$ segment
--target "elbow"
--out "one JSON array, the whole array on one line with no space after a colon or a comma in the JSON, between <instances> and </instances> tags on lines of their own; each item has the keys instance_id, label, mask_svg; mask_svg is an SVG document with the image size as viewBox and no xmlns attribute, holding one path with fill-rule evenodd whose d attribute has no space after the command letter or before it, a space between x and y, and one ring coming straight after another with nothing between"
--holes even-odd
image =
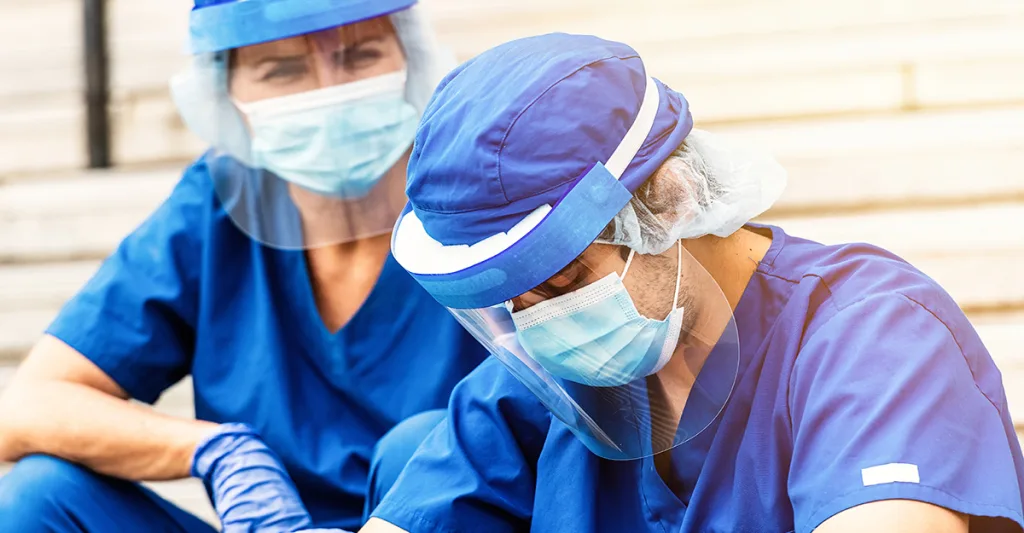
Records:
<instances>
[{"instance_id":1,"label":"elbow","mask_svg":"<svg viewBox=\"0 0 1024 533\"><path fill-rule=\"evenodd\" d=\"M20 394L16 387L10 387L0 394L0 462L15 462L24 456L21 445L23 434L21 425L18 421L18 405L24 405L23 401L18 398Z\"/></svg>"},{"instance_id":2,"label":"elbow","mask_svg":"<svg viewBox=\"0 0 1024 533\"><path fill-rule=\"evenodd\" d=\"M0 433L0 464L5 462L10 463L15 462L20 459L19 455L15 452L15 446L9 437L5 433ZM0 432L5 431L1 427Z\"/></svg>"}]
</instances>

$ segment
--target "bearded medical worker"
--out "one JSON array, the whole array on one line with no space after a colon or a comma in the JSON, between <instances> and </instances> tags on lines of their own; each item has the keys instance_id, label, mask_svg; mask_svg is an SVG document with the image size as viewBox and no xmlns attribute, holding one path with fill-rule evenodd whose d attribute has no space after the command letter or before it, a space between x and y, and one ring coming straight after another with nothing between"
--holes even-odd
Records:
<instances>
[{"instance_id":1,"label":"bearded medical worker","mask_svg":"<svg viewBox=\"0 0 1024 533\"><path fill-rule=\"evenodd\" d=\"M951 533L1021 531L1023 462L998 371L982 342L954 301L935 282L893 254L866 244L824 246L750 221L780 197L786 174L770 157L694 128L685 97L651 76L639 54L626 45L588 36L546 35L505 44L462 65L444 80L424 114L408 170L409 204L392 234L395 258L494 355L455 389L446 422L426 438L363 532L690 532L694 533L851 532Z\"/></svg>"},{"instance_id":2,"label":"bearded medical worker","mask_svg":"<svg viewBox=\"0 0 1024 533\"><path fill-rule=\"evenodd\" d=\"M192 10L190 32L194 66L173 81L172 91L185 122L214 148L190 166L165 203L121 244L86 286L65 307L17 373L0 406L0 458L19 462L0 482L0 531L209 532L211 527L138 485L137 481L198 477L204 482L225 531L295 531L315 527L355 530L425 435L439 421L454 385L486 356L486 351L392 259L389 233L404 204L405 167L421 110L449 65L438 50L414 0L200 0ZM151 403L187 374L192 376L197 421L166 417L128 399Z\"/></svg>"}]
</instances>

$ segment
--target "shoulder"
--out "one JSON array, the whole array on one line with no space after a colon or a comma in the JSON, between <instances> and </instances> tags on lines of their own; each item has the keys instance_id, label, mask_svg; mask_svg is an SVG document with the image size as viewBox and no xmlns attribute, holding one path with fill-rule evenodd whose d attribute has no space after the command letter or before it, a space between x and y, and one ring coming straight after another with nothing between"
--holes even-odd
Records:
<instances>
[{"instance_id":1,"label":"shoulder","mask_svg":"<svg viewBox=\"0 0 1024 533\"><path fill-rule=\"evenodd\" d=\"M166 199L149 218L140 230L149 229L202 239L210 233L226 229L230 232L234 231L232 219L225 210L218 194L219 189L214 178L215 173L230 173L233 169L225 167L240 165L229 158L209 151L197 158L186 167Z\"/></svg>"},{"instance_id":2,"label":"shoulder","mask_svg":"<svg viewBox=\"0 0 1024 533\"><path fill-rule=\"evenodd\" d=\"M900 257L882 248L864 243L827 245L783 234L785 247L769 266L768 273L789 282L792 293L785 302L790 314L800 317L801 327L797 368L824 362L832 357L839 361L878 364L880 358L924 371L923 361L966 364L988 396L1001 396L998 373L984 344L956 301L934 280Z\"/></svg>"},{"instance_id":3,"label":"shoulder","mask_svg":"<svg viewBox=\"0 0 1024 533\"><path fill-rule=\"evenodd\" d=\"M837 315L841 318L892 306L909 309L916 313L929 314L937 322L956 330L966 324L966 318L955 301L937 282L908 262L888 250L866 243L850 243L834 245L825 245L809 240L784 235L785 247L769 270L770 274L786 280L797 287L796 292L802 293L813 313L805 331L805 335L834 320Z\"/></svg>"},{"instance_id":4,"label":"shoulder","mask_svg":"<svg viewBox=\"0 0 1024 533\"><path fill-rule=\"evenodd\" d=\"M476 433L480 427L495 426L497 431L520 442L535 453L539 453L551 424L551 413L524 384L511 374L505 365L492 355L487 358L456 386L450 401L449 410L452 416L462 421L462 427Z\"/></svg>"},{"instance_id":5,"label":"shoulder","mask_svg":"<svg viewBox=\"0 0 1024 533\"><path fill-rule=\"evenodd\" d=\"M509 414L526 415L532 416L536 413L544 413L546 418L547 410L530 390L511 374L505 365L494 356L490 355L456 387L455 395L464 406L472 405L501 409Z\"/></svg>"},{"instance_id":6,"label":"shoulder","mask_svg":"<svg viewBox=\"0 0 1024 533\"><path fill-rule=\"evenodd\" d=\"M999 370L972 324L949 295L927 277L909 272L894 275L881 268L877 274L882 281L868 279L859 284L867 289L858 298L842 292L810 319L800 343L790 381L791 386L821 382L838 384L841 379L859 383L863 393L875 392L883 396L883 391L893 388L905 390L913 384L928 381L935 387L957 388L967 385L980 391L997 409L1002 410L1006 400ZM885 280L886 275L904 279L897 281ZM885 288L871 289L871 283Z\"/></svg>"},{"instance_id":7,"label":"shoulder","mask_svg":"<svg viewBox=\"0 0 1024 533\"><path fill-rule=\"evenodd\" d=\"M215 195L214 188L210 175L208 154L204 154L189 164L181 174L168 195L152 214L143 227L169 222L173 222L176 226L193 225L204 212L211 209L214 204L213 200Z\"/></svg>"},{"instance_id":8,"label":"shoulder","mask_svg":"<svg viewBox=\"0 0 1024 533\"><path fill-rule=\"evenodd\" d=\"M144 268L153 268L157 265L162 265L189 278L197 276L200 263L199 258L213 226L224 223L216 215L218 210L213 183L209 176L208 155L203 155L186 167L166 198L140 225L124 238L111 258L118 265L148 265Z\"/></svg>"},{"instance_id":9,"label":"shoulder","mask_svg":"<svg viewBox=\"0 0 1024 533\"><path fill-rule=\"evenodd\" d=\"M211 152L207 152L190 163L184 170L181 177L172 192L170 198L178 202L196 204L200 203L207 204L212 200L215 194L215 190L211 174L212 159Z\"/></svg>"}]
</instances>

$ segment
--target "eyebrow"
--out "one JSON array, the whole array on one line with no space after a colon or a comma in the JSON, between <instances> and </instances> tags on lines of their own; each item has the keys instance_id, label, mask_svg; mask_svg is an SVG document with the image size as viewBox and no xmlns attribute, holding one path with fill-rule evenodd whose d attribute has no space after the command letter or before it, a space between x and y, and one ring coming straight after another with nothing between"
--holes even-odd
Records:
<instances>
[{"instance_id":1,"label":"eyebrow","mask_svg":"<svg viewBox=\"0 0 1024 533\"><path fill-rule=\"evenodd\" d=\"M346 40L342 38L342 44L347 47L358 46L364 44L385 40L386 35L380 34L381 35L359 36L352 38L350 43L344 41Z\"/></svg>"},{"instance_id":2,"label":"eyebrow","mask_svg":"<svg viewBox=\"0 0 1024 533\"><path fill-rule=\"evenodd\" d=\"M269 56L259 59L254 66L256 68L262 67L266 64L271 63L306 62L306 55L277 56Z\"/></svg>"},{"instance_id":3,"label":"eyebrow","mask_svg":"<svg viewBox=\"0 0 1024 533\"><path fill-rule=\"evenodd\" d=\"M344 26L338 28L340 37L342 41L349 40L363 40L368 38L383 39L391 35L397 35L397 34L390 20L385 18L377 18L350 25Z\"/></svg>"}]
</instances>

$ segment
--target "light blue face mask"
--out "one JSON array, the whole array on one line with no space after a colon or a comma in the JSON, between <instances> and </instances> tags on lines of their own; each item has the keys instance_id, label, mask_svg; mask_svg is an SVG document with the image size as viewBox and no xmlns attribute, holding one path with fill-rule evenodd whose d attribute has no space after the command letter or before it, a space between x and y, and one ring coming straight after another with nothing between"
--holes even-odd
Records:
<instances>
[{"instance_id":1,"label":"light blue face mask","mask_svg":"<svg viewBox=\"0 0 1024 533\"><path fill-rule=\"evenodd\" d=\"M678 307L679 279L681 272L682 251L680 243L676 290L672 310L664 320L653 320L640 315L623 283L635 253L631 252L621 276L615 273L576 291L539 303L512 315L519 341L529 356L554 376L581 384L599 387L622 386L655 373L665 366L675 351L682 328L683 309Z\"/></svg>"},{"instance_id":2,"label":"light blue face mask","mask_svg":"<svg viewBox=\"0 0 1024 533\"><path fill-rule=\"evenodd\" d=\"M404 70L396 73L292 95L247 103L234 102L247 119L251 132L252 163L304 188L329 196L350 199L363 198L400 159L413 142L419 117L416 109L405 100L406 74Z\"/></svg>"}]
</instances>

